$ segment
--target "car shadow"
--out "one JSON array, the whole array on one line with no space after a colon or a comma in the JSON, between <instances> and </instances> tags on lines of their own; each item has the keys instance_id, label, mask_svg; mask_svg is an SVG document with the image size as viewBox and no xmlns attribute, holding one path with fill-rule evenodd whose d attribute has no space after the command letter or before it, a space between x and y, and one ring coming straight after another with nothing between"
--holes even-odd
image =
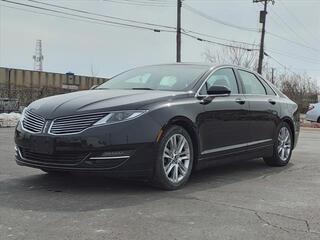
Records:
<instances>
[{"instance_id":1,"label":"car shadow","mask_svg":"<svg viewBox=\"0 0 320 240\"><path fill-rule=\"evenodd\" d=\"M189 182L184 188L179 190L170 192L161 190L151 187L146 183L119 179L111 179L101 175L83 174L58 175L54 176L43 173L17 178L11 178L0 182L0 206L9 208L26 210L41 211L68 211L72 212L97 210L119 208L138 205L144 202L156 201L165 198L183 198L200 191L216 189L232 183L244 181L252 179L265 179L271 176L287 170L293 166L291 162L287 167L279 168L270 168L260 159L255 159L243 162L237 162L226 165L222 165L199 171L193 173Z\"/></svg>"}]
</instances>

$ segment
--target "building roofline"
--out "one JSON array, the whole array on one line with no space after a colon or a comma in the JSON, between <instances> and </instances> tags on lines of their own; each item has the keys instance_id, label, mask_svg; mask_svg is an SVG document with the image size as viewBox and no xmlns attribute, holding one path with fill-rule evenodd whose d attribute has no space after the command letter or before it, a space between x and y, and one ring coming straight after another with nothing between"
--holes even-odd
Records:
<instances>
[{"instance_id":1,"label":"building roofline","mask_svg":"<svg viewBox=\"0 0 320 240\"><path fill-rule=\"evenodd\" d=\"M78 74L76 74L72 72L63 73L59 72L55 72L43 71L39 71L31 69L14 68L8 67L0 66L0 69L8 69L17 70L26 71L42 73L59 74L63 75L67 75L67 73L72 73L76 76L82 77L97 78L106 79L110 79L110 78L94 76L90 76Z\"/></svg>"}]
</instances>

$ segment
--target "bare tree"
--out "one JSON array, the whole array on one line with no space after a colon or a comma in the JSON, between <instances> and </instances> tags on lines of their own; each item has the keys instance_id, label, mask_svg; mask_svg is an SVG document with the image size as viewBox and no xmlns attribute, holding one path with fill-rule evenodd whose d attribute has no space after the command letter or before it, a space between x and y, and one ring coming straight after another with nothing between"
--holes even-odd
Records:
<instances>
[{"instance_id":1,"label":"bare tree","mask_svg":"<svg viewBox=\"0 0 320 240\"><path fill-rule=\"evenodd\" d=\"M285 70L282 72L273 72L273 83L283 92L291 99L297 103L301 112L305 112L310 102L317 102L317 95L319 91L316 82L305 73L301 74L291 73ZM245 50L248 48L247 45L234 45L234 46L218 48L212 50L208 49L205 50L204 55L206 61L216 64L231 64L241 66L253 70L257 70L258 58L258 52L253 50ZM271 81L272 75L272 69L269 64L268 61L264 61L263 68L263 75L267 80ZM249 48L254 49L254 44Z\"/></svg>"},{"instance_id":2,"label":"bare tree","mask_svg":"<svg viewBox=\"0 0 320 240\"><path fill-rule=\"evenodd\" d=\"M248 46L240 45L235 45L234 47L232 46L228 47L224 47L212 50L208 49L204 52L204 56L206 60L206 61L211 62L215 64L232 64L237 65L251 69L255 69L257 68L258 58L258 52L253 50L245 50L248 49L254 48L252 47L248 48Z\"/></svg>"},{"instance_id":3,"label":"bare tree","mask_svg":"<svg viewBox=\"0 0 320 240\"><path fill-rule=\"evenodd\" d=\"M302 74L290 73L291 74L285 73L281 73L278 77L281 89L284 94L297 103L301 112L306 112L309 105L311 103L317 102L318 88L316 82L310 77L306 73Z\"/></svg>"}]
</instances>

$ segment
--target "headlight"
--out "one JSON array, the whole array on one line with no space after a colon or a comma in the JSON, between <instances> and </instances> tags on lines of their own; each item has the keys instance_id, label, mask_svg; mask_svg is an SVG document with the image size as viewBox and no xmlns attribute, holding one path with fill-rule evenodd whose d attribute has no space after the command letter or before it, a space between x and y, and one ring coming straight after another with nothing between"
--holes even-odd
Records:
<instances>
[{"instance_id":1,"label":"headlight","mask_svg":"<svg viewBox=\"0 0 320 240\"><path fill-rule=\"evenodd\" d=\"M94 124L95 125L107 124L111 124L126 121L131 120L136 118L147 112L147 110L130 110L126 111L123 111L111 112L106 116L104 117Z\"/></svg>"}]
</instances>

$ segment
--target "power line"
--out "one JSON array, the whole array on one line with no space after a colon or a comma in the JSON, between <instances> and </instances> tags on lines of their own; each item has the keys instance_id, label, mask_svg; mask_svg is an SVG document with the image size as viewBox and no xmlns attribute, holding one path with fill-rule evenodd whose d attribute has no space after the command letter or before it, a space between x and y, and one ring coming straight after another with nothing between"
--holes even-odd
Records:
<instances>
[{"instance_id":1,"label":"power line","mask_svg":"<svg viewBox=\"0 0 320 240\"><path fill-rule=\"evenodd\" d=\"M247 51L257 51L259 50L258 48L254 49L256 48L248 48L240 46L236 46L228 44L218 42L205 39L197 37L197 36L192 35L185 32L182 32L182 34L189 37L197 40L201 42L205 42L214 44L222 46L227 47L238 49L244 50Z\"/></svg>"},{"instance_id":2,"label":"power line","mask_svg":"<svg viewBox=\"0 0 320 240\"><path fill-rule=\"evenodd\" d=\"M233 43L242 44L253 46L259 46L258 44L246 42L242 41L234 40L229 39L215 36L213 35L202 33L195 31L190 30L183 28L185 29L181 29L185 32L188 33L192 33L198 35L207 37L216 39L226 41Z\"/></svg>"},{"instance_id":3,"label":"power line","mask_svg":"<svg viewBox=\"0 0 320 240\"><path fill-rule=\"evenodd\" d=\"M308 27L290 10L283 2L282 0L279 0L280 3L283 7L289 14L290 15L296 20L296 22L300 24L304 30L306 32L311 35L319 41L320 41L318 37L315 36L313 32L309 31Z\"/></svg>"},{"instance_id":4,"label":"power line","mask_svg":"<svg viewBox=\"0 0 320 240\"><path fill-rule=\"evenodd\" d=\"M219 45L221 46L238 48L245 50L252 49L250 48L242 47L238 47L231 44L227 44L215 41L212 41L189 34L191 33L195 33L193 34L205 36L218 39L236 43L249 45L252 46L259 46L256 44L252 44L250 43L233 40L226 39L224 38L220 38L215 36L194 31L186 29L182 29L184 35L188 35L190 37L199 41L206 42ZM37 14L48 15L56 17L67 18L67 19L84 21L84 20L76 18L72 18L64 16L51 14L46 13L46 14L30 10L19 8L7 6L1 5L5 7L6 7L20 10L35 13ZM100 19L90 19L88 22L86 18L86 22L102 24L96 21L100 21ZM86 11L83 12L94 15L100 15L98 14ZM79 10L71 8L66 8L69 10L81 11L83 10ZM55 5L55 7L59 7L64 8L64 7L57 5ZM38 2L40 1L32 0L28 0L34 2ZM174 28L175 27L167 26L166 27ZM114 25L112 22L111 24L107 24L110 25ZM127 26L122 26L125 27L129 27ZM173 31L168 31L171 32L175 32ZM108 15L104 15L102 16L106 16ZM152 25L156 25L158 24L154 24ZM275 50L270 50L273 51Z\"/></svg>"},{"instance_id":5,"label":"power line","mask_svg":"<svg viewBox=\"0 0 320 240\"><path fill-rule=\"evenodd\" d=\"M294 44L305 48L311 49L316 51L320 51L320 50L313 47L308 46L308 45L303 44L299 42L297 42L293 40L289 39L277 34L267 31L265 32L270 35L279 39L282 39L283 40Z\"/></svg>"},{"instance_id":6,"label":"power line","mask_svg":"<svg viewBox=\"0 0 320 240\"><path fill-rule=\"evenodd\" d=\"M185 9L206 19L223 25L234 28L247 31L254 32L259 32L259 30L254 28L249 28L237 25L220 20L216 18L214 18L192 7L185 3L183 5L184 9Z\"/></svg>"},{"instance_id":7,"label":"power line","mask_svg":"<svg viewBox=\"0 0 320 240\"><path fill-rule=\"evenodd\" d=\"M45 3L40 1L34 0L27 0L31 2L45 5L66 10L78 12L91 15L104 17L114 19L142 24L153 26L162 27L170 29L176 30L176 28L171 26L165 25L156 24L147 22L139 21L117 17L112 16L108 15L100 14L83 10L66 7L60 5ZM217 39L234 43L250 45L251 46L258 46L258 45L251 43L223 38L208 34L206 34L198 32L192 30L184 29L182 28L181 30L188 33L193 33L199 35ZM53 16L60 17L57 15L51 15ZM71 18L69 18L75 20L77 19ZM23 10L25 9L21 9L19 10ZM39 12L35 12L33 13L37 13Z\"/></svg>"},{"instance_id":8,"label":"power line","mask_svg":"<svg viewBox=\"0 0 320 240\"><path fill-rule=\"evenodd\" d=\"M273 53L288 57L292 59L298 60L299 61L306 62L314 64L320 64L320 61L316 60L318 59L313 59L303 56L292 54L290 54L276 50L270 49L267 51L273 52Z\"/></svg>"},{"instance_id":9,"label":"power line","mask_svg":"<svg viewBox=\"0 0 320 240\"><path fill-rule=\"evenodd\" d=\"M102 14L95 13L83 10L76 9L62 6L60 5L45 3L40 1L34 0L27 0L31 2L45 5L67 10L78 12L91 15L104 17L119 20L124 21L137 23L152 26L162 27L166 28L173 29L175 30L176 28L171 26L158 24L151 23L140 21L111 16ZM199 35L205 36L221 40L243 44L253 45L253 44L241 41L233 40L228 39L214 36L213 35L205 34L186 29L181 29L184 31L185 31ZM154 1L149 1L152 2Z\"/></svg>"},{"instance_id":10,"label":"power line","mask_svg":"<svg viewBox=\"0 0 320 240\"><path fill-rule=\"evenodd\" d=\"M140 21L129 19L111 16L109 15L95 13L84 10L76 9L63 6L54 4L46 3L40 1L34 0L27 0L30 2L36 3L40 4L57 8L61 9L68 10L81 13L87 14L95 16L103 17L112 19L135 23L142 24L150 26L162 27L164 28L175 29L175 27L168 26L166 25L156 24Z\"/></svg>"},{"instance_id":11,"label":"power line","mask_svg":"<svg viewBox=\"0 0 320 240\"><path fill-rule=\"evenodd\" d=\"M200 2L200 1L208 3L212 3L216 4L218 2L224 2L227 0L187 0L190 2ZM320 3L319 0L302 0L305 2ZM301 3L301 0L290 0L290 2L296 2ZM238 0L234 0L232 1L236 1Z\"/></svg>"},{"instance_id":12,"label":"power line","mask_svg":"<svg viewBox=\"0 0 320 240\"><path fill-rule=\"evenodd\" d=\"M71 13L67 13L59 10L55 10L47 8L37 6L21 3L8 0L0 0L1 1L8 3L14 4L26 7L33 8L46 11L72 16L86 19L95 21L99 21L107 23L116 24L114 25L125 26L140 29L148 30L156 32L160 32L163 31L163 32L167 31L167 32L171 30L157 29L149 27L141 26L132 24L122 23L114 21L99 19L85 16Z\"/></svg>"},{"instance_id":13,"label":"power line","mask_svg":"<svg viewBox=\"0 0 320 240\"><path fill-rule=\"evenodd\" d=\"M168 4L170 5L174 2L170 1L171 2L158 0L157 1L147 0L114 0L112 1L122 2L131 3L146 4L162 5L168 5Z\"/></svg>"},{"instance_id":14,"label":"power line","mask_svg":"<svg viewBox=\"0 0 320 240\"><path fill-rule=\"evenodd\" d=\"M170 32L172 33L176 31L170 30L157 29L136 25L130 24L126 24L113 21L109 21L101 19L88 17L81 15L68 13L66 12L30 5L16 2L7 0L0 0L7 3L19 5L25 7L38 9L44 11L54 12L55 13L62 14L65 16L46 13L43 13L25 9L12 7L3 5L2 6L6 7L34 13L38 14L47 15L75 20L84 21L92 23L121 27L132 28L136 28L144 30L148 30L156 32ZM213 41L193 35L193 34L205 36L213 38L219 39L219 37L190 30L186 29L182 29L181 35L182 34L195 40L199 41L217 45L250 51L257 51L257 48L250 48L239 46L235 46L231 44L228 44L216 41ZM144 24L149 24L153 26L159 26L174 29L176 28L169 26L150 23L121 18L115 17L113 17L123 21L129 21ZM56 5L51 7L57 7L64 8L70 11L83 11L83 13L88 14L95 15L99 15L99 14L90 12L71 8L64 7L62 6ZM256 44L252 44L245 42L236 41L223 38L220 38L220 40L241 43L253 46L257 46ZM46 4L36 0L28 0L32 2ZM283 53L277 52L274 50L269 50L277 54L284 55ZM112 18L112 16L104 15L100 14L102 17L108 17ZM313 60L302 57L309 61ZM296 56L302 61L300 56ZM76 17L77 18L72 18L68 16Z\"/></svg>"},{"instance_id":15,"label":"power line","mask_svg":"<svg viewBox=\"0 0 320 240\"><path fill-rule=\"evenodd\" d=\"M121 0L104 0L104 1L113 3L129 5L134 6L152 7L174 7L174 5L166 4L159 4L156 2L148 2L138 1L134 1L130 0L130 1L125 0L119 1Z\"/></svg>"},{"instance_id":16,"label":"power line","mask_svg":"<svg viewBox=\"0 0 320 240\"><path fill-rule=\"evenodd\" d=\"M282 63L274 57L269 54L270 53L264 52L264 54L267 58L268 57L281 66L286 70L287 70L292 73L292 74L297 75L297 73L291 70L294 69L308 71L320 71L319 69L312 69L314 70L310 69L295 68L289 67L287 66Z\"/></svg>"},{"instance_id":17,"label":"power line","mask_svg":"<svg viewBox=\"0 0 320 240\"><path fill-rule=\"evenodd\" d=\"M279 18L281 22L294 34L304 42L304 44L309 44L304 40L305 39L301 37L300 34L299 34L284 20L275 10L274 8L272 11L272 12L277 18L278 16L278 20Z\"/></svg>"},{"instance_id":18,"label":"power line","mask_svg":"<svg viewBox=\"0 0 320 240\"><path fill-rule=\"evenodd\" d=\"M45 12L39 12L29 9L19 8L21 7L8 6L0 4L1 7L3 7L17 10L22 11L39 15L47 16L51 16L64 19L68 19L71 20L84 22L97 24L102 25L114 26L122 28L130 28L130 27L115 25L113 24L100 22L92 20L88 20L79 18L68 17L66 16L53 14Z\"/></svg>"},{"instance_id":19,"label":"power line","mask_svg":"<svg viewBox=\"0 0 320 240\"><path fill-rule=\"evenodd\" d=\"M248 28L240 26L225 22L207 15L207 14L204 13L196 9L185 3L183 4L184 8L184 9L188 10L198 15L207 19L215 22L221 24L234 28L235 28L246 31L255 32L259 32L259 30L252 28ZM302 43L292 40L277 34L270 32L271 31L266 31L266 33L272 36L292 43L299 46L317 51L320 51L320 50ZM270 14L271 18L273 17ZM247 44L251 44L249 43L244 43Z\"/></svg>"},{"instance_id":20,"label":"power line","mask_svg":"<svg viewBox=\"0 0 320 240\"><path fill-rule=\"evenodd\" d=\"M306 44L290 39L285 37L278 34L277 34L270 32L267 31L266 33L272 36L282 40L286 41L295 45L298 46L313 50L318 51L320 51L320 50ZM290 33L289 29L285 27L281 24L271 15L270 14L270 19L277 25L281 27L290 34Z\"/></svg>"},{"instance_id":21,"label":"power line","mask_svg":"<svg viewBox=\"0 0 320 240\"><path fill-rule=\"evenodd\" d=\"M264 51L264 55L267 57L268 57L277 63L281 66L286 70L290 71L291 73L295 74L297 73L293 72L290 68L283 64L275 58L269 54L265 52Z\"/></svg>"},{"instance_id":22,"label":"power line","mask_svg":"<svg viewBox=\"0 0 320 240\"><path fill-rule=\"evenodd\" d=\"M50 11L51 10L57 13L62 14L74 16L88 20L90 21L87 21L93 23L91 22L97 23L101 22L114 25L118 25L117 24L107 22L101 19L92 18L88 18L84 16L66 13L62 11L58 11L50 9L43 8L35 6L18 3L12 1L6 0L0 0L1 1L20 5L30 7L28 6L38 9L46 11ZM181 34L185 35L192 38L202 42L206 42L222 46L251 51L258 50L256 49L248 48L236 46L229 44L213 41L207 40L209 39L200 38L191 34L182 31ZM6 7L17 9L19 10L31 12L39 14L44 14L42 13L15 7L5 6ZM57 17L61 17L70 19L75 20L80 20L82 19L77 19L64 16L49 14L50 15ZM169 32L173 33L176 31L170 30L160 30L163 32ZM131 25L127 26L128 25L119 25L122 27L131 27ZM153 30L155 29L149 28L146 29L149 30ZM48 15L47 13L44 15ZM146 28L141 28L144 29Z\"/></svg>"}]
</instances>

